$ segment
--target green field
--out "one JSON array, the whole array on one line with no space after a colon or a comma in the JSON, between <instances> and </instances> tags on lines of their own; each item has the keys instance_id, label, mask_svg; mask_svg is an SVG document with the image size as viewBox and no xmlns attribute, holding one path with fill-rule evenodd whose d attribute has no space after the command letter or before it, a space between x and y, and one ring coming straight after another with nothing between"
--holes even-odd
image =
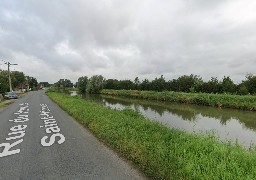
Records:
<instances>
[{"instance_id":1,"label":"green field","mask_svg":"<svg viewBox=\"0 0 256 180\"><path fill-rule=\"evenodd\" d=\"M135 111L128 109L122 111L114 110L92 102L84 100L77 96L73 97L59 93L49 92L48 96L61 106L66 111L86 127L88 127L96 136L118 152L124 157L132 161L148 176L157 179L254 179L256 176L256 151L253 149L247 150L238 145L232 144L229 142L221 142L212 134L205 135L188 133L177 129L170 129L158 123L150 121Z\"/></svg>"},{"instance_id":2,"label":"green field","mask_svg":"<svg viewBox=\"0 0 256 180\"><path fill-rule=\"evenodd\" d=\"M150 100L154 100L174 102L189 104L193 104L223 108L229 108L245 110L256 111L256 96L248 96L250 95L245 96L235 95L221 94L217 94L195 93L187 93L168 91L161 92L149 91L126 90L107 90L105 89L101 91L101 94L115 96L119 96L131 98L136 98Z\"/></svg>"}]
</instances>

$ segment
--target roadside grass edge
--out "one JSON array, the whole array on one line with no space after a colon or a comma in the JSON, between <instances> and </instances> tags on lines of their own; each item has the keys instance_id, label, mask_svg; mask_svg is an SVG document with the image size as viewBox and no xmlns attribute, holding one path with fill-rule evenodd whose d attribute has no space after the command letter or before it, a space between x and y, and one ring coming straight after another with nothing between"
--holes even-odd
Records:
<instances>
[{"instance_id":1,"label":"roadside grass edge","mask_svg":"<svg viewBox=\"0 0 256 180\"><path fill-rule=\"evenodd\" d=\"M134 110L128 109L120 111L111 109L95 103L77 97L71 97L65 94L61 93L48 92L47 95L58 104L61 108L67 112L82 124L90 129L101 140L120 153L126 158L132 161L149 177L156 179L254 179L256 176L256 153L254 148L247 150L237 144L233 144L230 142L222 142L212 134L205 135L188 133L177 129L170 129L157 122L150 121Z\"/></svg>"}]
</instances>

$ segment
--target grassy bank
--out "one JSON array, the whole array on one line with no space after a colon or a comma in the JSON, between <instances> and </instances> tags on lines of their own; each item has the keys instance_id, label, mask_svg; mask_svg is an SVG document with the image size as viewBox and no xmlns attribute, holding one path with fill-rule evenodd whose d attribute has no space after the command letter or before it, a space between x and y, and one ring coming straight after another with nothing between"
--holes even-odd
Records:
<instances>
[{"instance_id":1,"label":"grassy bank","mask_svg":"<svg viewBox=\"0 0 256 180\"><path fill-rule=\"evenodd\" d=\"M167 91L163 92L147 91L125 90L103 90L102 89L101 94L116 96L119 96L133 98L137 98L151 100L156 100L174 102L190 104L204 105L205 106L220 107L238 109L245 110L256 111L256 96L242 96L238 95L216 94L194 93L184 93Z\"/></svg>"},{"instance_id":2,"label":"grassy bank","mask_svg":"<svg viewBox=\"0 0 256 180\"><path fill-rule=\"evenodd\" d=\"M0 100L0 109L3 105L4 103L4 100Z\"/></svg>"},{"instance_id":3,"label":"grassy bank","mask_svg":"<svg viewBox=\"0 0 256 180\"><path fill-rule=\"evenodd\" d=\"M84 100L78 97L71 97L67 95L58 93L51 92L47 95L61 106L61 107L85 126L92 130L100 139L108 144L114 149L119 152L128 159L133 161L147 176L159 179L253 179L256 175L256 154L255 150L246 150L237 145L233 145L227 142L223 143L219 142L215 137L210 135L206 136L198 134L192 134L184 132L180 130L173 129L169 129L158 123L149 121L141 115L134 111L128 109L121 111L113 110L92 102Z\"/></svg>"}]
</instances>

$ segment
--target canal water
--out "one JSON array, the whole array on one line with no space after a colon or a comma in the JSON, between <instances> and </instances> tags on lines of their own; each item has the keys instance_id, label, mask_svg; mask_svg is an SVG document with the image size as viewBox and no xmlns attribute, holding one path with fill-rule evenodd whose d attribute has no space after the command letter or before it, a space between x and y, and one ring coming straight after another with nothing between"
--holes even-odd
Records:
<instances>
[{"instance_id":1,"label":"canal water","mask_svg":"<svg viewBox=\"0 0 256 180\"><path fill-rule=\"evenodd\" d=\"M209 107L193 105L178 104L166 102L152 101L133 99L124 98L101 95L83 95L82 97L89 100L102 104L113 109L121 110L125 108L131 108L138 111L143 115L152 121L156 121L160 122L166 126L172 128L176 128L184 130L190 132L200 132L204 133L209 132L213 132L222 140L229 140L233 142L237 142L245 147L249 147L256 144L256 112L245 111L230 109L221 109ZM74 92L70 95L76 95L76 92Z\"/></svg>"}]
</instances>

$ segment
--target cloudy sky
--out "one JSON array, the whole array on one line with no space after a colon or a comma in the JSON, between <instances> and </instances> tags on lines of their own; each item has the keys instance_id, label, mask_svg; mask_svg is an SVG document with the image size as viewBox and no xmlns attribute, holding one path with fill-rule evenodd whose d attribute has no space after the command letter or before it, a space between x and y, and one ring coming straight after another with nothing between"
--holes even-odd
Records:
<instances>
[{"instance_id":1,"label":"cloudy sky","mask_svg":"<svg viewBox=\"0 0 256 180\"><path fill-rule=\"evenodd\" d=\"M81 76L90 76L100 74L107 78L128 79L134 79L137 75L141 79L147 78L152 79L163 74L167 80L176 78L182 75L197 74L207 81L211 77L217 77L221 79L224 75L229 76L236 82L242 81L247 73L256 74L256 0L250 0L130 0L55 0L51 1L39 0L0 0L0 58L18 64L11 69L21 71L28 75L35 77L40 81L56 82L61 78L67 78L74 82ZM0 69L6 69L6 66L1 63Z\"/></svg>"}]
</instances>

